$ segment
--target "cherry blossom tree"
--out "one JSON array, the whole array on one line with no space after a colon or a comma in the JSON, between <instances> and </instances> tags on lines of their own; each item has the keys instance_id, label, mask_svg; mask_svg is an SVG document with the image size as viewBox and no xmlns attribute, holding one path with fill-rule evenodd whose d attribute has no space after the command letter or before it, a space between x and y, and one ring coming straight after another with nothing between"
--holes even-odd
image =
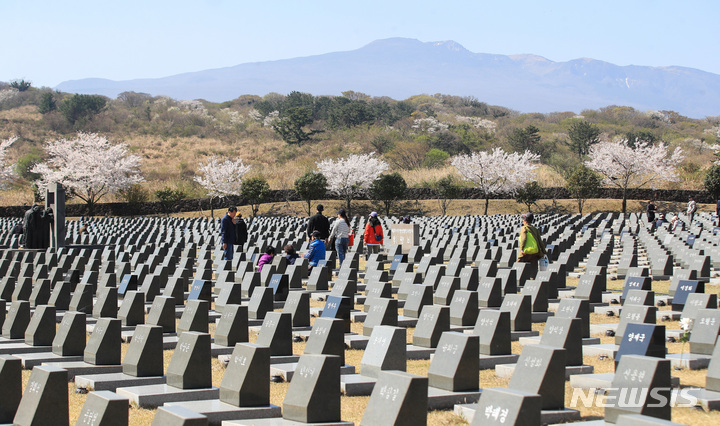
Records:
<instances>
[{"instance_id":1,"label":"cherry blossom tree","mask_svg":"<svg viewBox=\"0 0 720 426\"><path fill-rule=\"evenodd\" d=\"M682 150L678 147L670 154L667 146L663 142L654 145L643 141L634 142L634 147L630 146L627 139L611 142L605 141L592 146L589 152L590 160L586 161L586 166L605 177L604 182L621 188L623 196L622 205L623 215L626 211L626 196L628 188L639 188L651 183L656 183L660 181L674 181L678 179L676 168L683 159Z\"/></svg>"},{"instance_id":2,"label":"cherry blossom tree","mask_svg":"<svg viewBox=\"0 0 720 426\"><path fill-rule=\"evenodd\" d=\"M7 163L6 157L8 148L17 140L17 137L11 137L0 142L0 189L5 188L7 184L15 175L15 171L13 165Z\"/></svg>"},{"instance_id":3,"label":"cherry blossom tree","mask_svg":"<svg viewBox=\"0 0 720 426\"><path fill-rule=\"evenodd\" d=\"M509 153L500 148L495 148L491 151L481 151L455 156L451 161L463 178L473 183L481 193L485 201L485 214L487 216L490 196L503 193L513 194L527 183L533 180L534 174L539 156L528 151L521 153Z\"/></svg>"},{"instance_id":4,"label":"cherry blossom tree","mask_svg":"<svg viewBox=\"0 0 720 426\"><path fill-rule=\"evenodd\" d=\"M353 154L343 159L331 160L327 159L316 163L318 171L326 177L328 190L345 200L348 214L350 214L351 208L351 201L356 197L364 193L368 190L377 177L388 169L388 164L384 161L376 156L375 152L367 154Z\"/></svg>"},{"instance_id":5,"label":"cherry blossom tree","mask_svg":"<svg viewBox=\"0 0 720 426\"><path fill-rule=\"evenodd\" d=\"M236 160L226 159L224 160L216 156L211 156L205 164L199 163L198 169L201 176L195 176L195 181L203 187L210 198L211 212L211 217L214 217L213 200L217 197L240 194L241 192L242 177L250 170L250 166L245 165L240 157Z\"/></svg>"},{"instance_id":6,"label":"cherry blossom tree","mask_svg":"<svg viewBox=\"0 0 720 426\"><path fill-rule=\"evenodd\" d=\"M80 132L75 139L69 140L63 139L47 142L46 151L49 157L46 162L36 164L31 171L41 176L36 182L39 192L44 193L50 183L61 183L71 196L76 196L88 204L88 213L92 215L96 204L107 194L114 194L144 180L139 170L140 156L128 155L127 144L111 144L106 137L93 133L86 133Z\"/></svg>"}]
</instances>

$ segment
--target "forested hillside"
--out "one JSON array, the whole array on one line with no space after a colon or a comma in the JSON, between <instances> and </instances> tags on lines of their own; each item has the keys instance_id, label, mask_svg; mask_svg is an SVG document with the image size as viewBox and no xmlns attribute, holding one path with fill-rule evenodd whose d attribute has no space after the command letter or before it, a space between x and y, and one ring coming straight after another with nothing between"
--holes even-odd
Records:
<instances>
[{"instance_id":1,"label":"forested hillside","mask_svg":"<svg viewBox=\"0 0 720 426\"><path fill-rule=\"evenodd\" d=\"M101 133L112 142L128 144L131 152L142 157L141 170L145 180L133 193L109 197L108 202L134 196L153 200L160 189L178 189L188 197L201 197L205 193L193 180L199 165L213 155L234 159L241 158L251 169L247 176L260 176L267 180L272 189L292 188L295 180L322 159L343 157L349 154L375 152L404 177L409 186L427 186L446 176L458 173L447 161L453 155L501 147L507 151L530 151L539 155L542 166L538 169L537 180L542 186L563 186L565 172L583 160L589 146L598 141L622 138L630 141L665 142L671 149L680 146L685 157L679 168L681 180L660 186L700 190L704 173L715 158L711 146L720 142L720 117L691 119L670 111L639 111L624 106L610 106L601 109L547 114L520 114L502 106L489 105L472 97L423 94L400 100L349 91L340 96L315 96L306 93L270 94L263 97L245 95L228 102L212 103L201 100L181 101L126 91L115 99L92 95L75 95L13 82L0 84L0 140L15 135L19 138L9 149L9 158L16 162L19 177L1 199L4 205L22 204L32 199L32 165L45 158L44 142L64 138L73 138L78 131Z\"/></svg>"}]
</instances>

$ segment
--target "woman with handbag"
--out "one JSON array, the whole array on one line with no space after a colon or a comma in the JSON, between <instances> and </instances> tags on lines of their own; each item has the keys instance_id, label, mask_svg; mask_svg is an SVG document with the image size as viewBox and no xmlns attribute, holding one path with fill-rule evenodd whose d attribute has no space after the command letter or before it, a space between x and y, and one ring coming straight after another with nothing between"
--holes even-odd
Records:
<instances>
[{"instance_id":1,"label":"woman with handbag","mask_svg":"<svg viewBox=\"0 0 720 426\"><path fill-rule=\"evenodd\" d=\"M532 224L535 216L531 213L526 213L521 216L523 224L519 234L519 243L518 262L531 263L537 267L538 261L546 256L546 250L539 231Z\"/></svg>"},{"instance_id":2,"label":"woman with handbag","mask_svg":"<svg viewBox=\"0 0 720 426\"><path fill-rule=\"evenodd\" d=\"M377 212L372 212L369 217L368 222L364 231L364 242L367 248L367 255L379 252L383 242L384 235L382 226L379 221Z\"/></svg>"},{"instance_id":3,"label":"woman with handbag","mask_svg":"<svg viewBox=\"0 0 720 426\"><path fill-rule=\"evenodd\" d=\"M350 223L345 210L343 209L338 211L338 216L331 227L329 241L329 247L335 247L341 265L345 258L349 245Z\"/></svg>"}]
</instances>

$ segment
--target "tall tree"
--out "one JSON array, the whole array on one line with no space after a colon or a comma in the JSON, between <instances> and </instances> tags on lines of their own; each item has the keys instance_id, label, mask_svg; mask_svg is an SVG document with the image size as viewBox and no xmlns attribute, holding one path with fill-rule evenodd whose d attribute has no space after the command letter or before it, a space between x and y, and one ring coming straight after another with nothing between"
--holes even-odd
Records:
<instances>
[{"instance_id":1,"label":"tall tree","mask_svg":"<svg viewBox=\"0 0 720 426\"><path fill-rule=\"evenodd\" d=\"M311 130L307 131L303 128L313 123L311 106L299 106L297 107L292 107L282 112L277 120L274 121L273 128L287 144L296 144L300 145L310 140L314 134L322 132L322 130Z\"/></svg>"},{"instance_id":2,"label":"tall tree","mask_svg":"<svg viewBox=\"0 0 720 426\"><path fill-rule=\"evenodd\" d=\"M634 148L629 145L627 140L622 140L615 142L602 142L590 148L589 156L590 160L585 163L588 167L604 176L607 184L616 186L622 189L622 207L623 215L626 211L627 188L639 188L651 183L655 184L662 181L672 181L677 180L677 167L683 159L682 150L678 147L670 154L668 150L668 146L661 142L656 145L651 145L643 141L637 141Z\"/></svg>"},{"instance_id":3,"label":"tall tree","mask_svg":"<svg viewBox=\"0 0 720 426\"><path fill-rule=\"evenodd\" d=\"M583 156L588 154L591 146L600 142L600 130L593 124L584 120L574 121L569 130L570 143L569 143L571 151L575 152L582 161Z\"/></svg>"},{"instance_id":4,"label":"tall tree","mask_svg":"<svg viewBox=\"0 0 720 426\"><path fill-rule=\"evenodd\" d=\"M46 162L36 164L31 171L40 175L40 179L36 183L39 191L43 193L50 183L60 183L71 193L87 203L89 215L94 214L94 207L106 194L114 194L144 180L140 173L140 157L128 154L127 144L112 144L103 136L93 133L84 133L80 132L75 139L69 140L63 139L47 142L46 148L49 158Z\"/></svg>"},{"instance_id":5,"label":"tall tree","mask_svg":"<svg viewBox=\"0 0 720 426\"><path fill-rule=\"evenodd\" d=\"M483 151L475 152L469 155L459 155L453 158L451 163L465 179L473 183L480 192L485 200L485 215L487 215L490 196L502 193L514 194L518 189L533 179L539 156L528 151L521 153L508 153L500 148L494 148L491 152Z\"/></svg>"},{"instance_id":6,"label":"tall tree","mask_svg":"<svg viewBox=\"0 0 720 426\"><path fill-rule=\"evenodd\" d=\"M430 184L437 194L438 198L438 202L443 216L447 215L447 211L452 202L460 196L462 188L452 175L447 175Z\"/></svg>"},{"instance_id":7,"label":"tall tree","mask_svg":"<svg viewBox=\"0 0 720 426\"><path fill-rule=\"evenodd\" d=\"M352 154L345 158L334 160L327 159L316 163L318 170L326 177L328 184L328 189L333 193L345 200L348 214L350 216L351 208L351 201L357 196L365 193L376 178L388 169L388 164L379 158L378 159L374 152L367 154Z\"/></svg>"},{"instance_id":8,"label":"tall tree","mask_svg":"<svg viewBox=\"0 0 720 426\"><path fill-rule=\"evenodd\" d=\"M107 98L97 95L90 95L76 94L71 97L64 100L60 105L59 110L71 125L82 125L103 110L107 103Z\"/></svg>"},{"instance_id":9,"label":"tall tree","mask_svg":"<svg viewBox=\"0 0 720 426\"><path fill-rule=\"evenodd\" d=\"M222 197L240 194L242 189L241 185L243 176L250 170L250 166L246 166L241 159L233 160L228 159L224 160L216 156L209 157L207 164L199 163L198 171L202 176L197 176L193 179L205 189L210 199L211 213L211 217L214 217L214 209L213 202L216 197Z\"/></svg>"},{"instance_id":10,"label":"tall tree","mask_svg":"<svg viewBox=\"0 0 720 426\"><path fill-rule=\"evenodd\" d=\"M394 202L404 197L407 186L405 179L398 173L394 172L394 173L381 175L371 184L370 192L375 200L381 201L384 204L386 216L389 216L391 207Z\"/></svg>"},{"instance_id":11,"label":"tall tree","mask_svg":"<svg viewBox=\"0 0 720 426\"><path fill-rule=\"evenodd\" d=\"M572 197L577 201L579 214L582 215L584 206L587 200L597 195L603 179L596 173L584 165L580 164L568 172L566 176L566 188Z\"/></svg>"},{"instance_id":12,"label":"tall tree","mask_svg":"<svg viewBox=\"0 0 720 426\"><path fill-rule=\"evenodd\" d=\"M299 197L307 203L307 210L308 216L312 215L311 205L312 199L322 199L325 195L327 191L327 180L323 174L311 171L308 171L298 178L294 183L295 190Z\"/></svg>"},{"instance_id":13,"label":"tall tree","mask_svg":"<svg viewBox=\"0 0 720 426\"><path fill-rule=\"evenodd\" d=\"M521 129L514 129L508 137L508 141L510 145L515 151L520 152L529 151L537 154L539 150L539 145L541 138L539 129L531 124L526 127Z\"/></svg>"},{"instance_id":14,"label":"tall tree","mask_svg":"<svg viewBox=\"0 0 720 426\"><path fill-rule=\"evenodd\" d=\"M538 203L536 202L542 197L543 193L543 189L541 185L536 181L530 181L523 186L517 189L515 196L516 202L527 205L527 211L531 213L531 206Z\"/></svg>"},{"instance_id":15,"label":"tall tree","mask_svg":"<svg viewBox=\"0 0 720 426\"><path fill-rule=\"evenodd\" d=\"M245 198L250 202L253 216L257 216L260 204L265 201L270 191L269 185L265 179L260 176L242 180L241 188L243 197Z\"/></svg>"},{"instance_id":16,"label":"tall tree","mask_svg":"<svg viewBox=\"0 0 720 426\"><path fill-rule=\"evenodd\" d=\"M704 180L704 186L706 190L710 193L714 200L720 199L720 165L714 163L708 170L705 175Z\"/></svg>"}]
</instances>

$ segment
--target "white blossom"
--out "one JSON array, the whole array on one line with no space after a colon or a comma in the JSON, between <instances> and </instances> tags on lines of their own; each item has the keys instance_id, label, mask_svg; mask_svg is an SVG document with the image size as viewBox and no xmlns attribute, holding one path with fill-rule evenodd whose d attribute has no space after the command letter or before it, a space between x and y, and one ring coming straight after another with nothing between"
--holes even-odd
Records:
<instances>
[{"instance_id":1,"label":"white blossom","mask_svg":"<svg viewBox=\"0 0 720 426\"><path fill-rule=\"evenodd\" d=\"M263 122L263 126L266 127L272 127L279 118L279 111L272 111L264 118Z\"/></svg>"},{"instance_id":2,"label":"white blossom","mask_svg":"<svg viewBox=\"0 0 720 426\"><path fill-rule=\"evenodd\" d=\"M346 158L335 160L326 159L316 163L318 171L324 175L327 180L328 188L331 192L349 201L366 191L377 177L388 169L388 164L379 158L378 158L374 152L367 154L354 154L350 155Z\"/></svg>"},{"instance_id":3,"label":"white blossom","mask_svg":"<svg viewBox=\"0 0 720 426\"><path fill-rule=\"evenodd\" d=\"M613 142L601 142L590 147L589 155L590 160L586 162L587 166L604 176L607 184L617 186L625 190L631 187L641 187L651 182L666 181L675 181L678 177L676 168L683 159L682 151L678 146L670 156L667 147L663 142L655 145L642 141L636 142L634 148L629 145L627 139Z\"/></svg>"},{"instance_id":4,"label":"white blossom","mask_svg":"<svg viewBox=\"0 0 720 426\"><path fill-rule=\"evenodd\" d=\"M452 158L451 163L466 180L470 181L487 197L495 194L506 193L514 194L517 190L533 179L539 155L526 151L522 154L515 152L509 153L500 148L495 148L490 152L484 151L474 152L468 155L462 154Z\"/></svg>"},{"instance_id":5,"label":"white blossom","mask_svg":"<svg viewBox=\"0 0 720 426\"><path fill-rule=\"evenodd\" d=\"M13 164L6 164L6 157L8 148L17 140L17 137L11 137L0 142L0 188L5 188L8 182L15 176L15 172Z\"/></svg>"},{"instance_id":6,"label":"white blossom","mask_svg":"<svg viewBox=\"0 0 720 426\"><path fill-rule=\"evenodd\" d=\"M260 112L253 108L248 112L248 116L253 120L257 121L258 122L262 122L263 120L262 114Z\"/></svg>"},{"instance_id":7,"label":"white blossom","mask_svg":"<svg viewBox=\"0 0 720 426\"><path fill-rule=\"evenodd\" d=\"M218 156L211 156L206 164L200 163L198 168L202 176L197 176L194 178L207 192L210 197L221 197L229 195L240 194L241 190L242 177L250 170L250 166L244 165L242 159L233 160L227 159L223 161Z\"/></svg>"},{"instance_id":8,"label":"white blossom","mask_svg":"<svg viewBox=\"0 0 720 426\"><path fill-rule=\"evenodd\" d=\"M103 136L93 133L87 133L79 132L76 139L70 140L63 139L47 142L46 148L49 158L46 162L36 164L31 171L42 175L36 183L40 191L44 192L50 183L59 183L90 205L97 203L104 195L116 193L144 180L139 171L140 157L133 155L129 155L125 144L112 144Z\"/></svg>"},{"instance_id":9,"label":"white blossom","mask_svg":"<svg viewBox=\"0 0 720 426\"><path fill-rule=\"evenodd\" d=\"M417 129L423 132L430 133L434 133L440 131L449 129L449 125L440 121L439 121L432 117L427 118L414 119L413 123L412 128Z\"/></svg>"},{"instance_id":10,"label":"white blossom","mask_svg":"<svg viewBox=\"0 0 720 426\"><path fill-rule=\"evenodd\" d=\"M474 128L483 129L489 132L494 132L498 124L490 120L478 117L456 116L456 120L462 123L466 123L474 127Z\"/></svg>"},{"instance_id":11,"label":"white blossom","mask_svg":"<svg viewBox=\"0 0 720 426\"><path fill-rule=\"evenodd\" d=\"M0 90L0 103L10 100L16 97L19 93L18 89L12 88L8 88L6 89Z\"/></svg>"}]
</instances>

